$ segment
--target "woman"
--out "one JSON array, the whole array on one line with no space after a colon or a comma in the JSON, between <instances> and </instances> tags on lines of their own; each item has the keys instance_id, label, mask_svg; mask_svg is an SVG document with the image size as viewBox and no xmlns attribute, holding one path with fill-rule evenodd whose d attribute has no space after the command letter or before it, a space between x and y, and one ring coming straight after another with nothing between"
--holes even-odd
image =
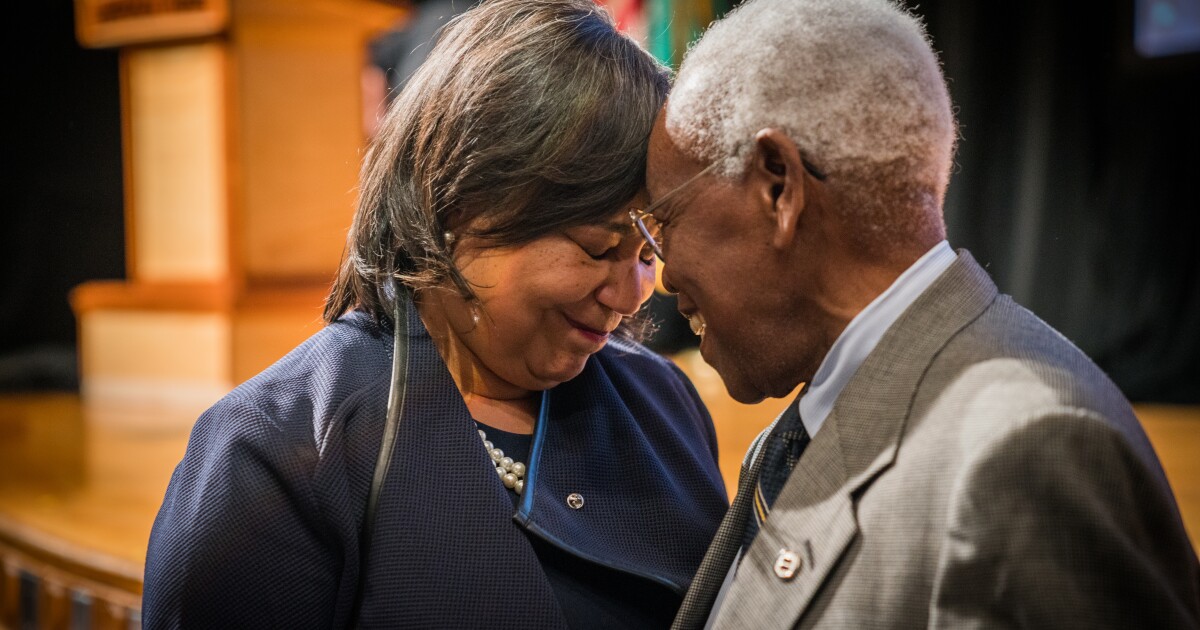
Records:
<instances>
[{"instance_id":1,"label":"woman","mask_svg":"<svg viewBox=\"0 0 1200 630\"><path fill-rule=\"evenodd\" d=\"M670 621L726 507L712 422L693 388L673 365L620 335L651 292L655 259L627 217L641 197L645 144L669 84L665 72L590 0L492 0L450 22L429 58L393 103L366 158L347 256L326 306L328 327L261 374L236 389L200 418L153 529L146 566L144 624L159 627L665 627Z\"/></svg>"}]
</instances>

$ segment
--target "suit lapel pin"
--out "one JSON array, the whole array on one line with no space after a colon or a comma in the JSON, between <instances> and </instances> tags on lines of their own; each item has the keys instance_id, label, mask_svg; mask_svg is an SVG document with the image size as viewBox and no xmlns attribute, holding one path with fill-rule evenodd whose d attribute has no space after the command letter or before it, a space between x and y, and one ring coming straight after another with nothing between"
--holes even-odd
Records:
<instances>
[{"instance_id":1,"label":"suit lapel pin","mask_svg":"<svg viewBox=\"0 0 1200 630\"><path fill-rule=\"evenodd\" d=\"M794 552L788 549L781 549L774 563L774 571L777 577L785 581L791 580L802 565L802 561L800 556Z\"/></svg>"}]
</instances>

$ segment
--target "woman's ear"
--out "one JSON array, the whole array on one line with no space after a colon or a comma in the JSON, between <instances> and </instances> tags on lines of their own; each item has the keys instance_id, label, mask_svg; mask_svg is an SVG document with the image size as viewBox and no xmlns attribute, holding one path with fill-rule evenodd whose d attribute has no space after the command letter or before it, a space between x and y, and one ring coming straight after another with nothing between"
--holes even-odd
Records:
<instances>
[{"instance_id":1,"label":"woman's ear","mask_svg":"<svg viewBox=\"0 0 1200 630\"><path fill-rule=\"evenodd\" d=\"M805 182L803 166L797 145L782 130L774 128L765 128L755 134L754 156L752 166L754 179L761 188L760 198L767 213L774 224L772 246L780 250L787 249L794 239L798 220L805 207Z\"/></svg>"}]
</instances>

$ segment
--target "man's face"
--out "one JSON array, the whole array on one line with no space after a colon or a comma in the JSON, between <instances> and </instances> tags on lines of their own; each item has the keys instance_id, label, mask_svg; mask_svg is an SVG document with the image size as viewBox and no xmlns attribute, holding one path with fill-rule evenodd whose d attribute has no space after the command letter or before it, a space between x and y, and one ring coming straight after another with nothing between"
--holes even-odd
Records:
<instances>
[{"instance_id":1,"label":"man's face","mask_svg":"<svg viewBox=\"0 0 1200 630\"><path fill-rule=\"evenodd\" d=\"M662 112L651 135L647 171L647 185L651 201L663 203L652 211L661 225L664 255L663 280L668 289L677 292L679 311L692 320L693 330L704 327L700 347L703 358L719 372L732 398L745 403L787 395L798 384L795 339L803 332L791 296L793 287L781 286L779 267L787 257L772 247L774 223L769 211L771 188L751 175L734 181L709 173L679 188L707 166L688 157L668 136Z\"/></svg>"}]
</instances>

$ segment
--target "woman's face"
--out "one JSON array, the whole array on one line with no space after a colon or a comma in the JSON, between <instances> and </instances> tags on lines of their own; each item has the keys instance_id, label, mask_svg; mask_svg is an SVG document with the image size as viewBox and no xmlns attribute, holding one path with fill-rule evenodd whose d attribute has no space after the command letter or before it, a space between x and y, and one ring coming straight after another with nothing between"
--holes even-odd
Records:
<instances>
[{"instance_id":1,"label":"woman's face","mask_svg":"<svg viewBox=\"0 0 1200 630\"><path fill-rule=\"evenodd\" d=\"M552 387L581 373L588 357L602 348L623 317L634 314L652 293L655 277L655 257L631 224L626 207L605 223L571 228L519 246L496 248L474 239L464 238L456 246L455 261L479 298L478 306L461 299L455 290L438 290L422 302L422 314L428 326L439 312L447 324L445 341L439 345L462 391L496 398L511 398Z\"/></svg>"}]
</instances>

